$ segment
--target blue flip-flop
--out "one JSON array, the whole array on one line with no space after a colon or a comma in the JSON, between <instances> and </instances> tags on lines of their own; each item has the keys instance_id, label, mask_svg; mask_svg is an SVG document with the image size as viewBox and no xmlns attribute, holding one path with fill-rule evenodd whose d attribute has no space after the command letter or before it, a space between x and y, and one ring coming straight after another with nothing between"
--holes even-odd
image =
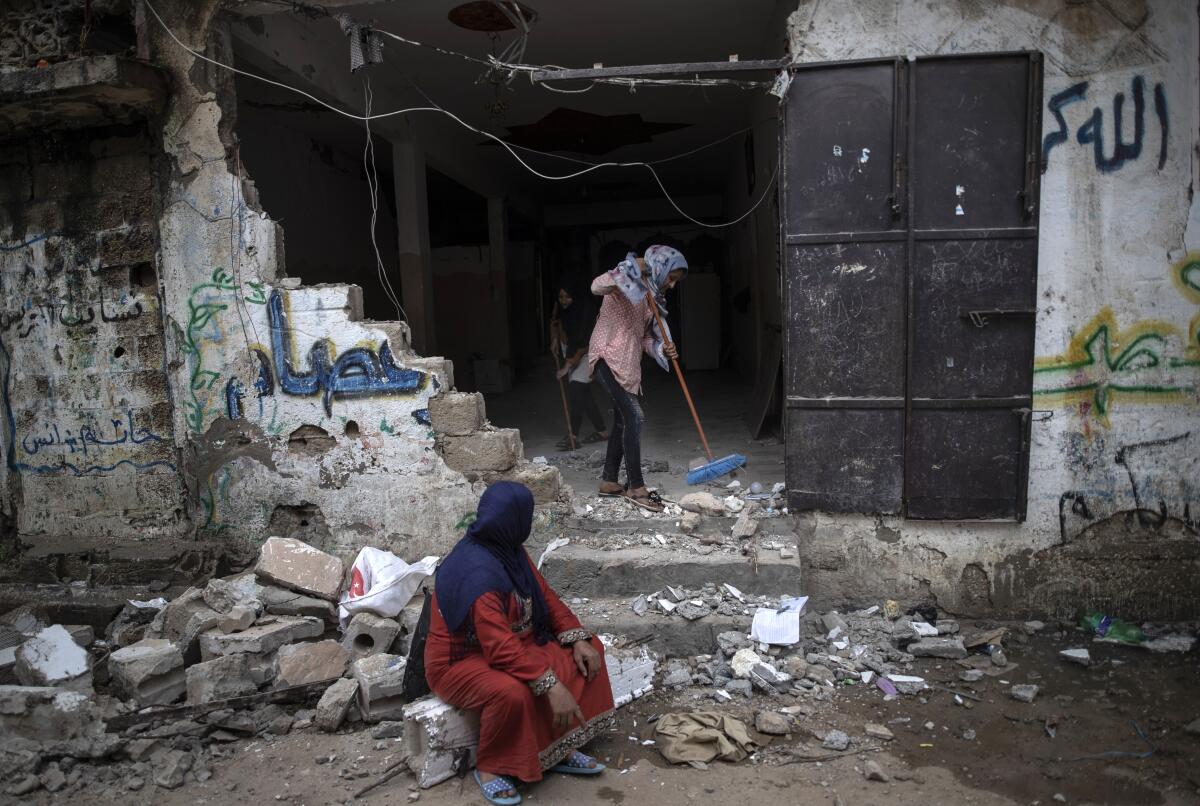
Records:
<instances>
[{"instance_id":1,"label":"blue flip-flop","mask_svg":"<svg viewBox=\"0 0 1200 806\"><path fill-rule=\"evenodd\" d=\"M514 806L521 803L522 799L519 793L512 797L499 797L497 793L509 790L516 791L515 785L509 780L502 776L485 783L481 781L478 770L473 773L475 779L487 801L498 806Z\"/></svg>"},{"instance_id":2,"label":"blue flip-flop","mask_svg":"<svg viewBox=\"0 0 1200 806\"><path fill-rule=\"evenodd\" d=\"M595 759L578 751L573 751L566 760L552 767L550 771L564 774L577 775L595 775L603 772L606 768L604 764L600 763ZM585 766L590 762L596 762L596 767Z\"/></svg>"}]
</instances>

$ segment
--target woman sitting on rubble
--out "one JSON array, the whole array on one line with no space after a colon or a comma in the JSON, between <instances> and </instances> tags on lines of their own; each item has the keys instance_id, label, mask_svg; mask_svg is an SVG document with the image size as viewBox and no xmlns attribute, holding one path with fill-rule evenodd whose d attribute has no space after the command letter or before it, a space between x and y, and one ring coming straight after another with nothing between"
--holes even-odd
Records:
<instances>
[{"instance_id":1,"label":"woman sitting on rubble","mask_svg":"<svg viewBox=\"0 0 1200 806\"><path fill-rule=\"evenodd\" d=\"M613 401L614 419L610 432L599 492L600 496L623 496L639 507L651 511L662 511L664 507L660 497L646 488L641 470L640 439L644 417L641 405L641 357L643 351L652 356L664 370L669 370L668 360L679 357L669 332L659 332L650 304L658 305L662 316L666 315L664 294L685 278L688 271L687 261L679 251L669 246L656 245L648 247L641 259L630 253L618 266L596 278L591 285L592 293L605 297L589 343L588 358L594 376ZM626 483L623 487L617 480L623 458L626 469ZM646 298L653 291L653 304Z\"/></svg>"},{"instance_id":2,"label":"woman sitting on rubble","mask_svg":"<svg viewBox=\"0 0 1200 806\"><path fill-rule=\"evenodd\" d=\"M437 570L425 656L426 677L433 692L449 704L480 713L480 730L475 777L489 802L503 805L520 803L513 779L528 782L540 781L545 770L571 774L599 774L605 767L577 750L612 724L613 700L600 644L541 577L522 545L531 533L534 498L526 486L511 482L498 482L487 489L480 500L476 519Z\"/></svg>"}]
</instances>

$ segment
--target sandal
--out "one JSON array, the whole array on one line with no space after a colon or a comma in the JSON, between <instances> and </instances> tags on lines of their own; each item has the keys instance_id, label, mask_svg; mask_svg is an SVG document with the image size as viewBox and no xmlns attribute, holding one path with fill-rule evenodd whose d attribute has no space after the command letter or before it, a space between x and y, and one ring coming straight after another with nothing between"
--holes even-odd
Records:
<instances>
[{"instance_id":1,"label":"sandal","mask_svg":"<svg viewBox=\"0 0 1200 806\"><path fill-rule=\"evenodd\" d=\"M485 783L481 781L478 770L475 770L474 776L481 789L486 800L497 806L514 806L522 801L520 794L509 797L499 797L498 793L506 791L516 792L516 788L513 783L506 778L501 776Z\"/></svg>"},{"instance_id":2,"label":"sandal","mask_svg":"<svg viewBox=\"0 0 1200 806\"><path fill-rule=\"evenodd\" d=\"M601 435L599 431L595 431L583 440L583 444L593 444L599 442L604 442L608 440L608 436Z\"/></svg>"},{"instance_id":3,"label":"sandal","mask_svg":"<svg viewBox=\"0 0 1200 806\"><path fill-rule=\"evenodd\" d=\"M605 770L605 764L599 763L596 759L578 751L573 751L565 760L552 767L550 771L564 774L579 775L596 775ZM587 766L592 763L596 766Z\"/></svg>"},{"instance_id":4,"label":"sandal","mask_svg":"<svg viewBox=\"0 0 1200 806\"><path fill-rule=\"evenodd\" d=\"M581 442L578 438L575 438L574 442L575 448L571 447L571 437L565 437L556 444L556 448L560 451L568 451L577 449L580 446Z\"/></svg>"},{"instance_id":5,"label":"sandal","mask_svg":"<svg viewBox=\"0 0 1200 806\"><path fill-rule=\"evenodd\" d=\"M643 495L634 495L626 491L623 496L634 505L651 512L662 512L665 508L662 499L656 491L648 491Z\"/></svg>"},{"instance_id":6,"label":"sandal","mask_svg":"<svg viewBox=\"0 0 1200 806\"><path fill-rule=\"evenodd\" d=\"M624 497L626 494L626 488L617 485L619 489L605 491L602 487L598 492L599 497ZM616 486L617 482L611 482Z\"/></svg>"}]
</instances>

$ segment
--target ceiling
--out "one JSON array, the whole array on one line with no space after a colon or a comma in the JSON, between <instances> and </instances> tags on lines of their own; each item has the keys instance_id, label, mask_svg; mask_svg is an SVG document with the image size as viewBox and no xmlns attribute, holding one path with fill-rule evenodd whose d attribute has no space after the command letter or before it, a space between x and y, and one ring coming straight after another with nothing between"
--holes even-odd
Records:
<instances>
[{"instance_id":1,"label":"ceiling","mask_svg":"<svg viewBox=\"0 0 1200 806\"><path fill-rule=\"evenodd\" d=\"M434 102L477 127L518 144L592 162L664 159L708 143L750 125L751 101L765 91L723 87L640 87L636 90L596 84L585 92L566 94L535 86L523 75L500 87L486 80L482 66L434 51L386 39L383 64L364 68L373 89L375 112ZM732 53L744 60L776 57L783 51L783 19L796 3L767 0L521 0L536 13L522 61L531 64L582 67L726 60ZM379 131L408 125L449 172L472 165L503 179L504 186L546 202L573 201L601 196L649 196L658 193L645 168L606 168L572 181L552 182L537 179L521 169L503 149L441 115L413 115L407 125L391 118L371 124ZM363 107L359 75L350 79L348 44L336 21L282 12L240 22L234 32L240 61L253 65L265 54L277 79L290 70L290 83L302 83L323 66L346 73L336 77L348 97L328 97L358 111ZM447 19L460 0L426 0L345 5L335 10L418 42L483 58L511 42L514 32L502 32L497 43L485 32L463 29ZM739 136L720 146L661 166L664 180L674 195L720 192L728 178L729 156L743 145ZM282 103L279 90L239 79L239 96L258 103ZM361 148L361 124L329 122L327 135L345 138L347 148ZM528 161L543 172L561 174L585 167L565 160L530 155ZM329 115L298 114L306 126ZM766 73L735 74L735 78L770 80ZM561 89L576 90L590 86L583 82L562 83Z\"/></svg>"}]
</instances>

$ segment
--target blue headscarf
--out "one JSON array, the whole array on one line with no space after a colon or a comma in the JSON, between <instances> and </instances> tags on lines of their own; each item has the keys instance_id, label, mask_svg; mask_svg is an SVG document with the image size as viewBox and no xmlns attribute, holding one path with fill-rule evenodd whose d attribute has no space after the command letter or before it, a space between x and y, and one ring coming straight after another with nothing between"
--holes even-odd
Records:
<instances>
[{"instance_id":1,"label":"blue headscarf","mask_svg":"<svg viewBox=\"0 0 1200 806\"><path fill-rule=\"evenodd\" d=\"M532 493L522 484L503 481L490 486L480 498L475 521L438 568L435 577L435 591L440 612L451 633L468 633L470 612L478 597L490 592L502 594L516 593L532 600L532 620L536 643L544 644L553 637L547 605L523 544L531 533L534 504Z\"/></svg>"},{"instance_id":2,"label":"blue headscarf","mask_svg":"<svg viewBox=\"0 0 1200 806\"><path fill-rule=\"evenodd\" d=\"M666 316L666 302L663 289L671 272L681 268L686 278L689 266L682 253L672 247L663 245L652 245L646 249L643 257L649 270L649 279L653 285L655 302L662 316ZM635 306L643 304L647 294L647 287L634 253L630 252L610 273L622 294ZM664 342L673 340L664 320L665 332L660 331L657 322L652 323L651 332L653 344L651 352L657 363L666 371L671 371L663 350Z\"/></svg>"}]
</instances>

